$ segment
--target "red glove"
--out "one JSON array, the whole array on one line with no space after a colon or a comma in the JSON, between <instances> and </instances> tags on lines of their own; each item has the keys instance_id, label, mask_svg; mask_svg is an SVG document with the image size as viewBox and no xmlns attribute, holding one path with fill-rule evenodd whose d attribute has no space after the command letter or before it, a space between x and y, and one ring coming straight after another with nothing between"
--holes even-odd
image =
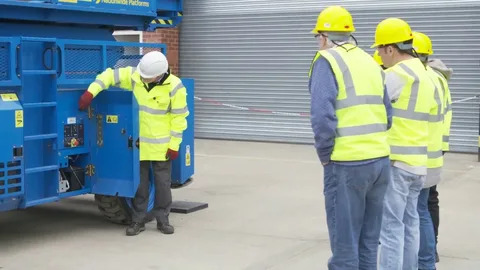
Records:
<instances>
[{"instance_id":1,"label":"red glove","mask_svg":"<svg viewBox=\"0 0 480 270\"><path fill-rule=\"evenodd\" d=\"M80 98L78 105L80 110L85 110L91 103L93 99L93 95L90 92L86 91L85 91Z\"/></svg>"},{"instance_id":2,"label":"red glove","mask_svg":"<svg viewBox=\"0 0 480 270\"><path fill-rule=\"evenodd\" d=\"M168 149L166 156L169 160L174 160L178 158L178 151L175 151L171 149Z\"/></svg>"}]
</instances>

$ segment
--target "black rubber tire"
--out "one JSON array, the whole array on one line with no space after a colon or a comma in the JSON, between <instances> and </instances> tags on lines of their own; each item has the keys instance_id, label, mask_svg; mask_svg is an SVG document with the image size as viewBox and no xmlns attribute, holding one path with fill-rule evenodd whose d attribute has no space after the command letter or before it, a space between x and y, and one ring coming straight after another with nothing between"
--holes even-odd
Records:
<instances>
[{"instance_id":1,"label":"black rubber tire","mask_svg":"<svg viewBox=\"0 0 480 270\"><path fill-rule=\"evenodd\" d=\"M116 224L129 225L132 220L132 212L125 200L125 198L114 196L99 195L95 195L95 200L97 204L98 208L104 217L109 221Z\"/></svg>"}]
</instances>

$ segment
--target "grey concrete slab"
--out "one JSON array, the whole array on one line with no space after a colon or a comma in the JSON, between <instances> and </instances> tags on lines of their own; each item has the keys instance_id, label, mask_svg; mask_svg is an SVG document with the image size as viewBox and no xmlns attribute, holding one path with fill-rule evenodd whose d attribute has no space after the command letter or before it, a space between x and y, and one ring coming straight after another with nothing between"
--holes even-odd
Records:
<instances>
[{"instance_id":1,"label":"grey concrete slab","mask_svg":"<svg viewBox=\"0 0 480 270\"><path fill-rule=\"evenodd\" d=\"M174 190L174 199L209 203L209 208L188 215L172 214L171 221L176 228L175 235L166 236L156 231L154 223L147 224L147 231L136 237L124 237L124 227L105 222L97 210L92 196L83 196L25 210L0 213L0 269L54 269L169 269L248 269L326 269L326 262L330 254L322 190L322 170L312 146L203 140L196 140L196 172L194 182L185 188ZM480 197L476 195L480 187L480 166L474 155L447 154L443 182L439 185L441 212L440 247L441 263L437 265L440 270L467 270L480 269Z\"/></svg>"}]
</instances>

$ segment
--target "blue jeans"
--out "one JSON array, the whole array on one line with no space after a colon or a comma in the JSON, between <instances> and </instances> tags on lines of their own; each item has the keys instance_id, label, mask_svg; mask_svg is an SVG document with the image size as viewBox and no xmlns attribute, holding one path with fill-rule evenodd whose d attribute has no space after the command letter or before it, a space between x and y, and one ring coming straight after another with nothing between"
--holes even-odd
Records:
<instances>
[{"instance_id":1,"label":"blue jeans","mask_svg":"<svg viewBox=\"0 0 480 270\"><path fill-rule=\"evenodd\" d=\"M384 197L389 181L389 174L390 162L388 158L383 158L372 162L361 165L347 165L340 163L331 163L324 167L324 190L327 221L331 248L333 255L328 261L328 270L377 270L377 254Z\"/></svg>"},{"instance_id":2,"label":"blue jeans","mask_svg":"<svg viewBox=\"0 0 480 270\"><path fill-rule=\"evenodd\" d=\"M436 245L434 229L432 219L430 213L428 209L428 201L430 190L430 188L426 188L421 190L418 201L418 212L420 220L420 244L418 265L418 269L427 270L435 270L436 253Z\"/></svg>"},{"instance_id":3,"label":"blue jeans","mask_svg":"<svg viewBox=\"0 0 480 270\"><path fill-rule=\"evenodd\" d=\"M382 228L380 236L380 261L379 266L380 270L409 270L418 269L418 255L420 238L419 233L419 217L417 209L418 196L423 186L425 180L425 176L416 175L392 166L391 169L391 182L387 189L383 213Z\"/></svg>"}]
</instances>

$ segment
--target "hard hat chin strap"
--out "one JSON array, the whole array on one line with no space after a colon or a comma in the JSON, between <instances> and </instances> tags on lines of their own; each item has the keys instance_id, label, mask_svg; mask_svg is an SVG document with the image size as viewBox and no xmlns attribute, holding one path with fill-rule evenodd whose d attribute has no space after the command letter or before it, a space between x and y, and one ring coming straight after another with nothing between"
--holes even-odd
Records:
<instances>
[{"instance_id":1,"label":"hard hat chin strap","mask_svg":"<svg viewBox=\"0 0 480 270\"><path fill-rule=\"evenodd\" d=\"M348 52L358 47L358 42L354 36L350 34L347 39L346 41L341 41L341 43L337 43L337 41L335 41L331 40L333 44L334 44L339 47L343 48L346 52ZM353 40L355 44L351 44L353 45L355 45L354 46L350 48L346 48L344 45L347 43L351 43L348 42L350 38L353 39Z\"/></svg>"}]
</instances>

